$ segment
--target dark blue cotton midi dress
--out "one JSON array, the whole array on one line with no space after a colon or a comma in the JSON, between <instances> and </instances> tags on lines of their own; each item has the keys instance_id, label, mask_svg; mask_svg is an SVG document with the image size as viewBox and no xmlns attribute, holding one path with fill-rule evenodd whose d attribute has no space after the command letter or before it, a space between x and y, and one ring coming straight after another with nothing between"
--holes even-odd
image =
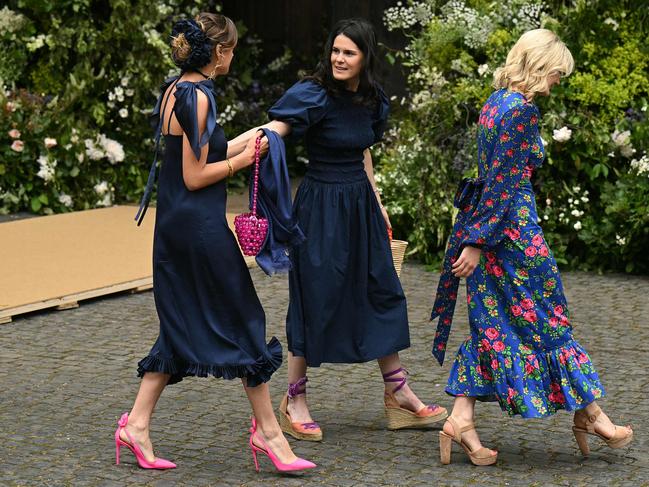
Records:
<instances>
[{"instance_id":1,"label":"dark blue cotton midi dress","mask_svg":"<svg viewBox=\"0 0 649 487\"><path fill-rule=\"evenodd\" d=\"M289 274L289 306L287 316L288 349L296 356L305 357L308 366L318 366L322 363L351 363L364 362L386 356L410 347L406 299L394 268L386 226L378 203L364 169L363 151L381 139L390 106L384 93L376 108L372 109L353 102L354 93L347 91L338 96L328 94L325 88L312 80L304 80L292 86L269 111L270 118L291 124L293 137L305 137L309 162L306 175L298 190L293 207L295 216L307 240L290 251L292 268Z\"/></svg>"},{"instance_id":2,"label":"dark blue cotton midi dress","mask_svg":"<svg viewBox=\"0 0 649 487\"><path fill-rule=\"evenodd\" d=\"M184 376L246 378L250 387L267 381L281 364L282 352L280 342L274 336L269 343L265 344L265 315L237 243L226 222L226 181L222 180L197 191L189 191L184 184L182 169L183 136L165 135L165 151L159 178L153 254L153 279L155 303L160 322L160 334L149 355L138 363L138 376L148 372L171 373L170 383L179 382ZM223 131L216 121L217 110L211 80L196 82L181 82L176 84L174 112L198 159L202 145L209 144L207 163L225 160L228 144ZM199 90L207 96L209 103L207 127L203 134L198 134L197 115L197 94ZM162 98L167 89L177 78L172 78L165 83L153 114L159 121Z\"/></svg>"}]
</instances>

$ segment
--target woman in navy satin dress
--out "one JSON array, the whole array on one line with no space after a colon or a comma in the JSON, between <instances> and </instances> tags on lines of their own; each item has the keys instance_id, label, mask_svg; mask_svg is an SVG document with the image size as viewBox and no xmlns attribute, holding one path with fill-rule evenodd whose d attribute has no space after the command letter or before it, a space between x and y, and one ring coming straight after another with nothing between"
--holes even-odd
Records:
<instances>
[{"instance_id":1,"label":"woman in navy satin dress","mask_svg":"<svg viewBox=\"0 0 649 487\"><path fill-rule=\"evenodd\" d=\"M181 68L181 74L165 82L153 116L165 141L164 158L159 177L153 259L154 295L160 323L160 334L149 355L138 363L138 375L143 379L131 412L123 414L115 435L117 449L124 446L132 450L142 468L175 468L173 463L155 457L149 437L149 422L155 405L165 385L180 382L185 376L241 378L254 413L250 444L254 457L259 452L266 454L279 470L301 470L316 466L295 456L282 433L273 412L267 382L281 364L282 354L280 342L274 337L265 344L265 316L243 258L225 217L226 195L226 178L253 163L255 152L254 138L246 145L228 145L223 130L216 121L217 107L211 78L228 73L237 39L237 31L233 22L223 15L203 13L194 20L179 20L172 31L172 51L174 60ZM139 222L144 215L153 181L150 177L138 218Z\"/></svg>"},{"instance_id":2,"label":"woman in navy satin dress","mask_svg":"<svg viewBox=\"0 0 649 487\"><path fill-rule=\"evenodd\" d=\"M292 86L268 112L272 122L266 125L282 135L305 139L309 160L306 176L299 188L293 206L295 215L307 241L292 249L289 282L290 299L287 320L287 333L289 352L289 389L280 406L280 421L283 431L299 439L319 441L323 432L310 415L306 401L307 366L317 367L324 363L358 363L377 359L385 381L385 404L390 429L429 424L446 417L446 410L436 405L425 406L406 385L406 371L401 367L398 352L410 346L406 299L393 265L388 234L390 223L374 181L370 146L381 140L389 109L388 99L375 80L375 36L372 26L364 20L351 19L339 22L330 34L321 60L313 75Z\"/></svg>"}]
</instances>

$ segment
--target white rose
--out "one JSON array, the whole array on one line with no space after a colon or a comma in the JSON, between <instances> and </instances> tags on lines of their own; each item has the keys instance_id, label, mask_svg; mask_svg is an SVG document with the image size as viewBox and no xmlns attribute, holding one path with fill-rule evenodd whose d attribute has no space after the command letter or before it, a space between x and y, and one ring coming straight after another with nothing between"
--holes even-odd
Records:
<instances>
[{"instance_id":1,"label":"white rose","mask_svg":"<svg viewBox=\"0 0 649 487\"><path fill-rule=\"evenodd\" d=\"M120 112L118 112L121 118L127 118L128 116L128 110L125 108L123 108L118 111Z\"/></svg>"},{"instance_id":2,"label":"white rose","mask_svg":"<svg viewBox=\"0 0 649 487\"><path fill-rule=\"evenodd\" d=\"M52 138L47 138L47 136L44 140L44 144L47 149L51 148L57 145L57 143L56 139Z\"/></svg>"},{"instance_id":3,"label":"white rose","mask_svg":"<svg viewBox=\"0 0 649 487\"><path fill-rule=\"evenodd\" d=\"M61 193L58 198L59 202L63 204L65 206L69 208L72 207L73 203L71 196L67 194L63 193Z\"/></svg>"},{"instance_id":4,"label":"white rose","mask_svg":"<svg viewBox=\"0 0 649 487\"><path fill-rule=\"evenodd\" d=\"M16 140L12 143L11 148L11 149L17 152L22 152L24 149L24 142L20 140Z\"/></svg>"},{"instance_id":5,"label":"white rose","mask_svg":"<svg viewBox=\"0 0 649 487\"><path fill-rule=\"evenodd\" d=\"M102 196L108 192L108 184L106 181L102 181L94 186L94 189L96 193L100 196Z\"/></svg>"},{"instance_id":6,"label":"white rose","mask_svg":"<svg viewBox=\"0 0 649 487\"><path fill-rule=\"evenodd\" d=\"M571 138L572 130L571 130L565 126L558 130L553 130L553 139L558 142L562 143L567 141Z\"/></svg>"},{"instance_id":7,"label":"white rose","mask_svg":"<svg viewBox=\"0 0 649 487\"><path fill-rule=\"evenodd\" d=\"M580 221L577 221L573 226L575 230L579 231L582 227L582 225Z\"/></svg>"}]
</instances>

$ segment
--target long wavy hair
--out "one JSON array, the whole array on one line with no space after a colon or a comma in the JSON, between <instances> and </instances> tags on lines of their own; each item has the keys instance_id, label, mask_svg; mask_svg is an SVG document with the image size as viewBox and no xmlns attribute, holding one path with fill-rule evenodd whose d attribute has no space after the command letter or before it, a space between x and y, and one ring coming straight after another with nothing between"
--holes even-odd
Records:
<instances>
[{"instance_id":1,"label":"long wavy hair","mask_svg":"<svg viewBox=\"0 0 649 487\"><path fill-rule=\"evenodd\" d=\"M548 75L552 72L559 72L562 77L570 75L574 68L574 61L572 55L567 47L554 32L546 29L534 29L523 34L509 52L504 65L494 71L494 81L493 86L498 89L503 88L520 92L531 102L538 93L544 93L548 91Z\"/></svg>"},{"instance_id":2,"label":"long wavy hair","mask_svg":"<svg viewBox=\"0 0 649 487\"><path fill-rule=\"evenodd\" d=\"M360 76L360 82L356 94L353 98L354 102L374 108L379 100L379 85L377 81L377 45L375 32L372 24L363 19L352 18L342 20L336 23L329 35L325 43L321 58L313 72L304 78L313 80L324 86L328 92L334 95L338 95L346 89L344 82L337 80L333 77L331 61L331 54L335 38L339 35L344 35L354 42L363 54L363 58Z\"/></svg>"}]
</instances>

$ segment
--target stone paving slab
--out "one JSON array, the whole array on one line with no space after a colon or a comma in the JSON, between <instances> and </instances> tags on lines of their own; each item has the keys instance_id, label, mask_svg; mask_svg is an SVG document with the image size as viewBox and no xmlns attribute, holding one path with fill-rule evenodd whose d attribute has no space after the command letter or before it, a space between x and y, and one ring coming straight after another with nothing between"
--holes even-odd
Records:
<instances>
[{"instance_id":1,"label":"stone paving slab","mask_svg":"<svg viewBox=\"0 0 649 487\"><path fill-rule=\"evenodd\" d=\"M634 423L637 438L629 448L614 451L595 444L589 460L580 456L570 430L571 416L565 413L544 420L509 419L494 403L479 404L477 421L483 441L501 452L497 466L478 469L455 447L451 466L439 464L438 429L387 432L382 407L382 386L377 364L327 365L310 371L310 401L313 414L324 428L325 440L318 444L292 441L296 453L318 462L318 470L298 476L283 476L272 471L270 462L262 458L262 472L256 474L247 444L249 409L240 382L191 378L165 389L152 423L152 436L158 455L174 460L180 467L172 471L146 471L138 468L132 455L123 450L121 466L114 466L113 434L117 418L132 405L138 385L136 362L146 355L158 332L152 293L124 294L83 303L79 309L28 314L0 328L0 486L175 486L268 485L389 486L474 485L649 486L649 456L644 428L649 419L649 409L645 400L649 379L645 366L648 354L649 278L579 273L563 275L577 336L597 365L608 395L600 403L618 423ZM412 387L423 399L451 406L451 398L442 393L451 361L440 368L429 353L434 331L428 320L432 297L439 276L414 263L405 264L402 278L409 302L412 348L401 355L411 372ZM285 346L284 321L288 298L286 277L267 278L256 268L251 273L268 317L268 336L276 335ZM449 346L451 356L469 331L465 305L460 304ZM285 386L287 368L284 364L271 381L273 399L277 405Z\"/></svg>"}]
</instances>

